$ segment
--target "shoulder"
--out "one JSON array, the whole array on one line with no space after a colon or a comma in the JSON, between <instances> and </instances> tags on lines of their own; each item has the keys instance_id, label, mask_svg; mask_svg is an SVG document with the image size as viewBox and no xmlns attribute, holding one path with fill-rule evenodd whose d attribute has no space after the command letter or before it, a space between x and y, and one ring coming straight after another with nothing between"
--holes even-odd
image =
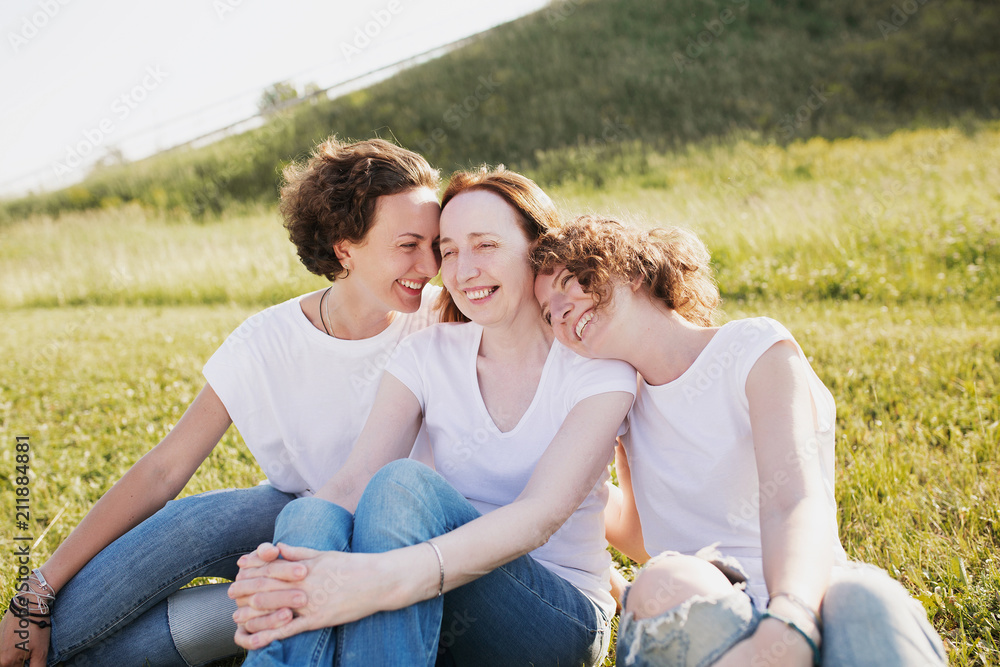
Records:
<instances>
[{"instance_id":1,"label":"shoulder","mask_svg":"<svg viewBox=\"0 0 1000 667\"><path fill-rule=\"evenodd\" d=\"M767 350L780 341L786 340L794 342L792 334L780 323L768 317L757 317L732 321L723 326L717 335L726 352L733 355L738 362L734 366L745 374L753 365Z\"/></svg>"},{"instance_id":2,"label":"shoulder","mask_svg":"<svg viewBox=\"0 0 1000 667\"><path fill-rule=\"evenodd\" d=\"M580 356L554 339L553 344L554 362L561 370L570 389L585 384L605 388L605 391L625 391L634 395L637 389L637 374L634 368L626 362L615 359L594 359Z\"/></svg>"},{"instance_id":3,"label":"shoulder","mask_svg":"<svg viewBox=\"0 0 1000 667\"><path fill-rule=\"evenodd\" d=\"M232 345L246 342L278 333L282 335L286 334L289 328L295 326L296 316L305 317L301 312L300 301L305 295L303 295L272 306L249 317L231 333L226 340L226 344Z\"/></svg>"},{"instance_id":4,"label":"shoulder","mask_svg":"<svg viewBox=\"0 0 1000 667\"><path fill-rule=\"evenodd\" d=\"M734 320L721 327L720 332L725 332L727 336L741 339L749 343L759 340L779 339L784 338L792 339L792 335L785 326L771 318L763 316Z\"/></svg>"},{"instance_id":5,"label":"shoulder","mask_svg":"<svg viewBox=\"0 0 1000 667\"><path fill-rule=\"evenodd\" d=\"M399 344L400 348L425 351L454 346L469 341L478 335L479 327L472 323L434 323L406 336Z\"/></svg>"}]
</instances>

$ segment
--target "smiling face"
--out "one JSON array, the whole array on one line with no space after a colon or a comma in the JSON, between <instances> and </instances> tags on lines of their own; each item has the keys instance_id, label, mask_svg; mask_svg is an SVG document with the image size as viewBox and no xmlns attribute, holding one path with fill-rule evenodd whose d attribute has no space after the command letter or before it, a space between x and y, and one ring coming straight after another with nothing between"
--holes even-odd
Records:
<instances>
[{"instance_id":1,"label":"smiling face","mask_svg":"<svg viewBox=\"0 0 1000 667\"><path fill-rule=\"evenodd\" d=\"M426 186L395 194L382 196L377 200L374 223L361 244L346 242L337 245L338 256L350 269L348 280L362 290L365 302L382 304L387 310L411 313L419 309L423 286L437 273L439 262L437 251L440 209L435 192Z\"/></svg>"},{"instance_id":2,"label":"smiling face","mask_svg":"<svg viewBox=\"0 0 1000 667\"><path fill-rule=\"evenodd\" d=\"M616 338L614 330L621 306L634 291L618 281L614 284L608 297L597 307L593 296L585 291L573 274L560 265L555 267L552 274L540 274L535 278L534 293L540 305L543 319L550 325L557 340L582 356L594 358L616 358L614 345Z\"/></svg>"},{"instance_id":3,"label":"smiling face","mask_svg":"<svg viewBox=\"0 0 1000 667\"><path fill-rule=\"evenodd\" d=\"M458 194L447 203L441 215L441 271L444 284L461 312L473 321L486 327L508 324L527 313L525 307L531 306L531 316L537 317L537 307L533 295L533 274L528 257L531 245L514 210L502 197L489 191L472 189Z\"/></svg>"}]
</instances>

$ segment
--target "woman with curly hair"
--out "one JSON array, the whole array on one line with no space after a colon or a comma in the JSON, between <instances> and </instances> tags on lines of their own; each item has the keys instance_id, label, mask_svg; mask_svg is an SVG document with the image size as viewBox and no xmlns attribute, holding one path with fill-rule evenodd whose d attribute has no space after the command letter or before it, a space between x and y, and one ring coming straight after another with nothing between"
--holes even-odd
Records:
<instances>
[{"instance_id":1,"label":"woman with curly hair","mask_svg":"<svg viewBox=\"0 0 1000 667\"><path fill-rule=\"evenodd\" d=\"M719 295L711 274L707 249L693 234L674 228L646 231L610 220L584 216L544 237L533 255L538 272L534 290L557 340L585 357L627 360L640 374L639 389L615 458L620 492L614 495L606 513L608 541L644 567L626 593L617 646L618 663L625 665L944 665L944 651L921 606L879 568L849 562L838 538L834 491L834 400L787 329L773 319L758 317L713 326Z\"/></svg>"},{"instance_id":2,"label":"woman with curly hair","mask_svg":"<svg viewBox=\"0 0 1000 667\"><path fill-rule=\"evenodd\" d=\"M432 323L436 288L423 288L438 271L438 174L421 156L380 139L347 144L332 138L320 144L306 163L287 167L280 205L288 232L306 269L331 281L330 287L281 303L249 318L229 336L204 367L206 384L170 433L135 464L99 501L46 563L31 574L3 620L0 666L49 664L154 665L195 665L236 653L232 603L223 584L178 590L197 576L236 577L237 559L271 537L276 515L293 498L311 495L343 465L373 403L382 372L401 338ZM267 484L248 489L220 490L173 501L233 422L267 477Z\"/></svg>"}]
</instances>

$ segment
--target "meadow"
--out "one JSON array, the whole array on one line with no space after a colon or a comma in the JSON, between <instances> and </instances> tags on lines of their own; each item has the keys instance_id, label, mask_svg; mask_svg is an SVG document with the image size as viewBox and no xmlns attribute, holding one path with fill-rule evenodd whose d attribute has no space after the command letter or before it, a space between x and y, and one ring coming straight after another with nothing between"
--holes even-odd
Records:
<instances>
[{"instance_id":1,"label":"meadow","mask_svg":"<svg viewBox=\"0 0 1000 667\"><path fill-rule=\"evenodd\" d=\"M954 129L901 131L880 139L807 140L782 147L749 133L690 145L673 153L653 152L637 144L592 144L540 157L534 176L553 185L549 191L567 213L595 212L624 217L642 224L679 224L700 233L711 248L724 298L724 319L766 314L783 322L794 333L838 403L837 490L841 538L850 557L878 564L898 579L920 600L948 645L954 666L1000 663L1000 280L1000 124L967 133ZM165 435L203 384L201 366L231 330L252 312L323 284L300 267L272 205L232 207L215 218L196 217L135 205L16 221L0 229L0 498L7 511L0 532L6 554L14 554L15 537L31 536L33 564L42 563L106 489L138 458ZM188 495L219 487L253 485L263 476L232 428L182 493ZM30 522L26 530L15 525L16 437L31 441ZM15 577L12 558L0 569L0 594L10 597Z\"/></svg>"}]
</instances>

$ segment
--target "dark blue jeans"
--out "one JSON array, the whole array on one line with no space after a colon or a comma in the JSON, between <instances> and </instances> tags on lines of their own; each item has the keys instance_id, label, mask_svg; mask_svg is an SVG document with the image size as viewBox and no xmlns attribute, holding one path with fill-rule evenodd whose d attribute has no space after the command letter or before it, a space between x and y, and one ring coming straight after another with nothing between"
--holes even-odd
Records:
<instances>
[{"instance_id":1,"label":"dark blue jeans","mask_svg":"<svg viewBox=\"0 0 1000 667\"><path fill-rule=\"evenodd\" d=\"M609 622L600 609L582 592L526 555L438 598L426 600L400 610L377 613L348 625L303 633L250 653L244 667L323 665L434 665L438 659L457 665L593 665L604 658L610 633ZM374 476L365 490L352 522L351 515L340 506L313 498L295 500L282 511L276 526L275 541L310 547L376 553L416 544L450 531L480 516L479 512L439 474L420 463L402 459L386 466Z\"/></svg>"},{"instance_id":2,"label":"dark blue jeans","mask_svg":"<svg viewBox=\"0 0 1000 667\"><path fill-rule=\"evenodd\" d=\"M173 501L100 552L60 590L54 608L48 665L62 661L68 665L186 665L172 642L167 617L168 597L196 577L234 578L238 570L236 559L272 538L275 517L295 497L265 485L250 488L213 491ZM234 655L240 650L233 644Z\"/></svg>"}]
</instances>

